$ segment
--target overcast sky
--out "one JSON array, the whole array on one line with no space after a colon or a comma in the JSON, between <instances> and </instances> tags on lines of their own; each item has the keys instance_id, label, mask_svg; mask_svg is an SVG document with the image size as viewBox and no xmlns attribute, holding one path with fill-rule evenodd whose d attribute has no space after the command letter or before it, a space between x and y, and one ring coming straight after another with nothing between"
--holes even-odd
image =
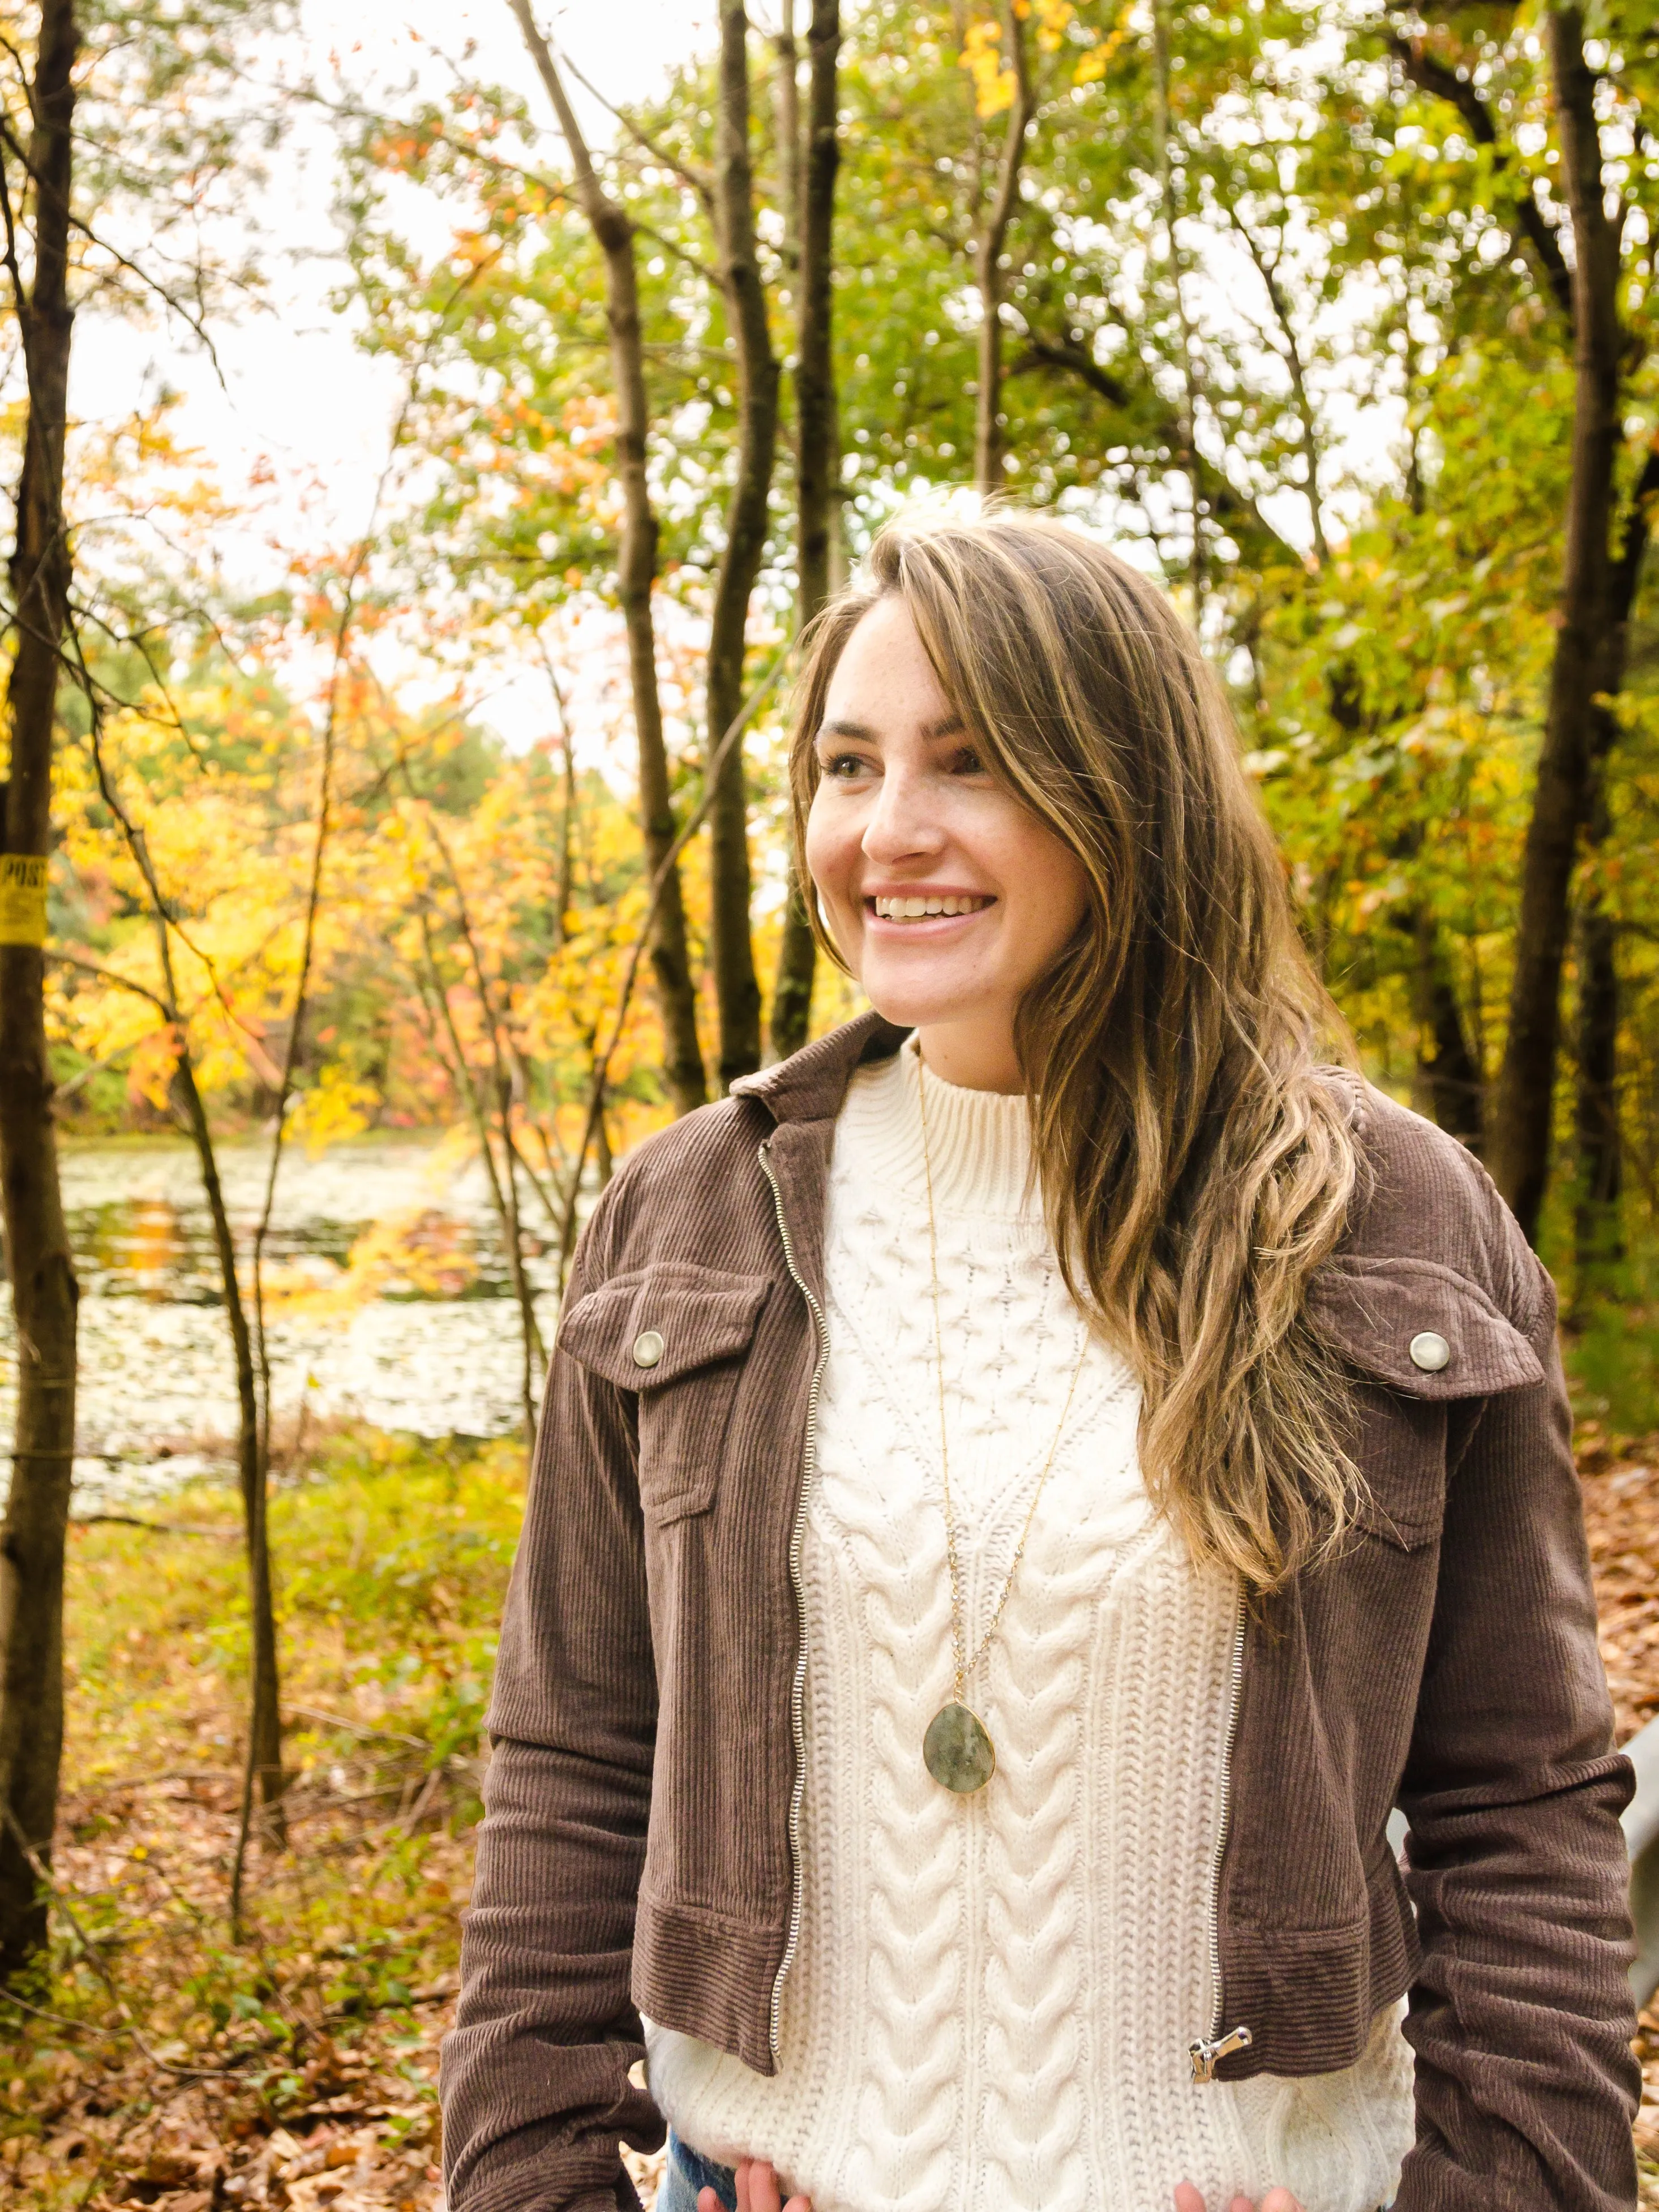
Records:
<instances>
[{"instance_id":1,"label":"overcast sky","mask_svg":"<svg viewBox=\"0 0 1659 2212\"><path fill-rule=\"evenodd\" d=\"M185 395L173 424L178 437L212 456L228 493L236 494L256 467L274 473L260 527L228 551L232 574L250 584L276 580L282 562L264 541L275 533L299 550L322 550L365 527L404 383L394 364L365 357L326 301L341 269L328 258L338 238L330 217L331 154L325 133L300 113L271 161L271 188L258 210L276 248L268 258L272 313L260 313L214 332L225 388L185 334L82 319L73 356L71 409L82 420L120 419L163 382ZM413 70L436 89L450 81L441 58L477 43L469 67L480 77L526 88L536 112L552 119L505 0L302 0L302 29L283 54L290 76L306 62L363 88L406 82ZM626 101L650 93L676 64L714 39L714 0L543 0L539 18L585 75L610 98ZM604 112L585 99L586 119L597 142L610 135ZM442 222L425 245L434 248L448 233ZM504 725L523 720L507 705Z\"/></svg>"}]
</instances>

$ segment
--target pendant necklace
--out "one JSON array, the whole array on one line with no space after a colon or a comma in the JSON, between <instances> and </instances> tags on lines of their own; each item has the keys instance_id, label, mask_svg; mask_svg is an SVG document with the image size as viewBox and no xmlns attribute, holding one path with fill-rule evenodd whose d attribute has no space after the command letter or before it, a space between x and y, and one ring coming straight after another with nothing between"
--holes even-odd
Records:
<instances>
[{"instance_id":1,"label":"pendant necklace","mask_svg":"<svg viewBox=\"0 0 1659 2212\"><path fill-rule=\"evenodd\" d=\"M942 1490L951 1606L953 1695L929 1723L921 1752L929 1775L944 1788L957 1795L973 1795L985 1787L996 1769L995 1748L984 1723L966 1704L966 1677L985 1652L994 1637L1018 1571L1036 1509L1054 1462L1087 1352L1089 1339L1086 1328L1054 1437L1031 1500L1009 1571L983 1635L970 1653L966 1645L956 1526L951 1504L948 1469L948 1442L935 1215L926 1107L927 1070L918 1046L917 1066L927 1199L941 1453Z\"/></svg>"}]
</instances>

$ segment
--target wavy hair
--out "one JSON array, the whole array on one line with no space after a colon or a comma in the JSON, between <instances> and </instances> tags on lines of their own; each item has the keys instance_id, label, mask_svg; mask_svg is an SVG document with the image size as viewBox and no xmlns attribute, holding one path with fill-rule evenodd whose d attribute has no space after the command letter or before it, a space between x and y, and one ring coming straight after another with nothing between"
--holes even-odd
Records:
<instances>
[{"instance_id":1,"label":"wavy hair","mask_svg":"<svg viewBox=\"0 0 1659 2212\"><path fill-rule=\"evenodd\" d=\"M814 744L835 664L858 620L882 598L902 597L943 690L1000 782L1075 854L1087 876L1090 909L1076 934L1018 1007L1015 1042L1027 1089L1036 1175L1065 1282L1085 1316L1123 1352L1143 1384L1139 1455L1151 1495L1199 1562L1217 1562L1263 1595L1335 1548L1353 1522L1360 1478L1344 1446L1346 1401L1340 1364L1305 1310L1308 1279L1340 1237L1360 1173L1350 1083L1316 1057L1322 1031L1348 1050L1340 1019L1312 971L1293 922L1283 870L1243 767L1226 697L1194 641L1158 589L1106 549L1060 522L995 511L978 521L900 522L881 532L860 577L813 624L798 688L790 772L799 864L818 770ZM815 912L820 944L845 966Z\"/></svg>"}]
</instances>

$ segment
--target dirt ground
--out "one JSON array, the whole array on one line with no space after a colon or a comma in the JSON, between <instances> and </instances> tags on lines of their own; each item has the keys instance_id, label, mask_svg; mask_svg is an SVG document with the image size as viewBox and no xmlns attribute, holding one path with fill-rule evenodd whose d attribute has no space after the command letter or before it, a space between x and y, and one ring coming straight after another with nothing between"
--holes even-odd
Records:
<instances>
[{"instance_id":1,"label":"dirt ground","mask_svg":"<svg viewBox=\"0 0 1659 2212\"><path fill-rule=\"evenodd\" d=\"M1579 1431L1577 1443L1601 1626L1601 1645L1614 1703L1619 1739L1625 1741L1659 1711L1659 1435L1632 1442L1610 1441L1592 1423ZM1637 2045L1644 2065L1644 2093L1636 2130L1644 2206L1659 2207L1659 2002L1644 2013Z\"/></svg>"}]
</instances>

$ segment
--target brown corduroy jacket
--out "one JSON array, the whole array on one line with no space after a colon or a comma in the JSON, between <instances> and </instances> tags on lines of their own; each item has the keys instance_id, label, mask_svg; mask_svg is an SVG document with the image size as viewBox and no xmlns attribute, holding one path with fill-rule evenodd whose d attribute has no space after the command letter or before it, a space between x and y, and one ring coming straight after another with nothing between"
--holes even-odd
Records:
<instances>
[{"instance_id":1,"label":"brown corduroy jacket","mask_svg":"<svg viewBox=\"0 0 1659 2212\"><path fill-rule=\"evenodd\" d=\"M1635 2203L1624 1808L1631 1770L1613 1747L1548 1280L1480 1169L1458 1145L1378 1093L1352 1086L1369 1189L1310 1298L1352 1370L1358 1460L1369 1492L1361 1531L1336 1562L1301 1577L1259 1620L1241 1612L1232 1697L1229 1804L1212 1904L1218 2006L1170 2063L1221 2077L1324 2073L1357 2058L1376 2010L1407 1991L1419 2121L1397 2212L1607 2212ZM589 2212L635 2203L617 2143L658 2144L663 2124L641 2081L641 2012L773 2071L777 2000L799 1918L799 1694L805 1658L795 1574L821 1364L824 1193L834 1122L854 1066L896 1048L900 1033L866 1016L678 1124L634 1155L605 1192L582 1239L555 1352L489 1723L494 1740L456 2025L442 2055L446 2160L451 2212ZM1410 1823L1404 1880L1385 1828L1395 1804Z\"/></svg>"}]
</instances>

